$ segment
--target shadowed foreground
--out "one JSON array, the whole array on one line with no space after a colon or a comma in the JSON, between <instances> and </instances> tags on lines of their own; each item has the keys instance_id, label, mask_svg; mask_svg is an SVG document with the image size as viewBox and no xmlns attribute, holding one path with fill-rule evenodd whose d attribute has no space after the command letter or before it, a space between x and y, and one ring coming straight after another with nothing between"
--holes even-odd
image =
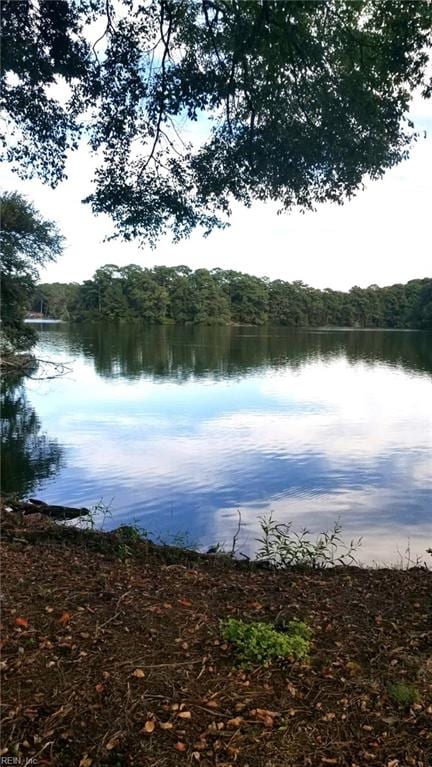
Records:
<instances>
[{"instance_id":1,"label":"shadowed foreground","mask_svg":"<svg viewBox=\"0 0 432 767\"><path fill-rule=\"evenodd\" d=\"M121 533L89 533L8 514L3 525L3 694L2 755L36 758L39 765L166 767L184 765L256 767L343 766L428 767L432 753L431 573L417 568L409 571L346 569L323 571L273 573L230 561L126 539ZM295 618L306 620L315 633L309 662L245 671L238 668L231 648L220 639L219 621L229 616L271 622ZM415 690L416 702L398 703L391 694L392 684L407 683Z\"/></svg>"}]
</instances>

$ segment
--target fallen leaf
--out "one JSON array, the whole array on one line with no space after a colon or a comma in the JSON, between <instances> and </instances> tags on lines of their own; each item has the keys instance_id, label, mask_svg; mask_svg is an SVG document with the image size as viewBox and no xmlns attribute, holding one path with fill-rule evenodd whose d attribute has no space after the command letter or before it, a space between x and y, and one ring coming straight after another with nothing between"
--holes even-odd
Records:
<instances>
[{"instance_id":1,"label":"fallen leaf","mask_svg":"<svg viewBox=\"0 0 432 767\"><path fill-rule=\"evenodd\" d=\"M185 743L179 741L174 746L176 750L182 752L186 751L187 748Z\"/></svg>"},{"instance_id":2,"label":"fallen leaf","mask_svg":"<svg viewBox=\"0 0 432 767\"><path fill-rule=\"evenodd\" d=\"M149 734L153 732L155 728L155 722L152 720L147 720L145 724L143 729L146 733L150 733Z\"/></svg>"},{"instance_id":3,"label":"fallen leaf","mask_svg":"<svg viewBox=\"0 0 432 767\"><path fill-rule=\"evenodd\" d=\"M71 618L71 617L70 613L65 611L61 616L58 621L62 626L66 626L69 622Z\"/></svg>"},{"instance_id":4,"label":"fallen leaf","mask_svg":"<svg viewBox=\"0 0 432 767\"><path fill-rule=\"evenodd\" d=\"M263 609L263 605L257 601L255 601L250 603L250 607L255 610L258 611L262 610Z\"/></svg>"},{"instance_id":5,"label":"fallen leaf","mask_svg":"<svg viewBox=\"0 0 432 767\"><path fill-rule=\"evenodd\" d=\"M141 678L145 677L145 673L142 669L138 668L132 672L132 676L136 677L137 678Z\"/></svg>"},{"instance_id":6,"label":"fallen leaf","mask_svg":"<svg viewBox=\"0 0 432 767\"><path fill-rule=\"evenodd\" d=\"M268 716L272 718L279 716L279 712L272 711L265 709L258 708L251 711L252 715L256 715L258 717L268 717Z\"/></svg>"},{"instance_id":7,"label":"fallen leaf","mask_svg":"<svg viewBox=\"0 0 432 767\"><path fill-rule=\"evenodd\" d=\"M111 738L105 746L106 750L112 750L118 746L119 744L119 739L117 734Z\"/></svg>"},{"instance_id":8,"label":"fallen leaf","mask_svg":"<svg viewBox=\"0 0 432 767\"><path fill-rule=\"evenodd\" d=\"M97 693L101 694L104 690L104 685L100 683L98 683L95 685L95 689Z\"/></svg>"},{"instance_id":9,"label":"fallen leaf","mask_svg":"<svg viewBox=\"0 0 432 767\"><path fill-rule=\"evenodd\" d=\"M80 760L79 765L79 767L91 767L92 763L93 765L93 760L86 755L84 755L84 757Z\"/></svg>"},{"instance_id":10,"label":"fallen leaf","mask_svg":"<svg viewBox=\"0 0 432 767\"><path fill-rule=\"evenodd\" d=\"M240 726L241 725L243 721L243 717L238 716L227 721L227 727L232 727L236 728Z\"/></svg>"},{"instance_id":11,"label":"fallen leaf","mask_svg":"<svg viewBox=\"0 0 432 767\"><path fill-rule=\"evenodd\" d=\"M28 626L28 620L25 618L21 617L17 617L15 620L15 624L20 627L25 628L29 627Z\"/></svg>"},{"instance_id":12,"label":"fallen leaf","mask_svg":"<svg viewBox=\"0 0 432 767\"><path fill-rule=\"evenodd\" d=\"M159 725L162 730L168 730L173 729L173 723L169 721L165 721L167 722L160 722L160 724Z\"/></svg>"},{"instance_id":13,"label":"fallen leaf","mask_svg":"<svg viewBox=\"0 0 432 767\"><path fill-rule=\"evenodd\" d=\"M263 724L264 722L265 727L272 728L274 723L274 721L272 717L268 716L262 718Z\"/></svg>"},{"instance_id":14,"label":"fallen leaf","mask_svg":"<svg viewBox=\"0 0 432 767\"><path fill-rule=\"evenodd\" d=\"M191 719L192 717L192 715L190 711L182 711L177 715L182 719Z\"/></svg>"},{"instance_id":15,"label":"fallen leaf","mask_svg":"<svg viewBox=\"0 0 432 767\"><path fill-rule=\"evenodd\" d=\"M335 719L336 715L334 712L328 712L322 717L322 721L328 722L329 721L333 721L331 720Z\"/></svg>"},{"instance_id":16,"label":"fallen leaf","mask_svg":"<svg viewBox=\"0 0 432 767\"><path fill-rule=\"evenodd\" d=\"M346 665L347 670L349 671L351 675L355 676L361 673L361 667L357 662L353 661L348 661Z\"/></svg>"},{"instance_id":17,"label":"fallen leaf","mask_svg":"<svg viewBox=\"0 0 432 767\"><path fill-rule=\"evenodd\" d=\"M207 742L205 739L197 741L193 744L193 748L199 751L200 750L205 750L207 747Z\"/></svg>"}]
</instances>

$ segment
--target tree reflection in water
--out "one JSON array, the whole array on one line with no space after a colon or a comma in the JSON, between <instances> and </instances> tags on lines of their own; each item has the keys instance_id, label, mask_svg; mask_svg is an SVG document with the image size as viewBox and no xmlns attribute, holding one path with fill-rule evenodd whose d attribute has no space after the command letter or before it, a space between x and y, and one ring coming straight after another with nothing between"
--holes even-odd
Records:
<instances>
[{"instance_id":1,"label":"tree reflection in water","mask_svg":"<svg viewBox=\"0 0 432 767\"><path fill-rule=\"evenodd\" d=\"M47 434L41 431L41 424L34 408L29 402L25 393L22 378L10 379L1 382L1 492L5 495L12 493L20 497L32 494L41 482L54 476L64 464L63 459L63 449L56 441L50 440Z\"/></svg>"}]
</instances>

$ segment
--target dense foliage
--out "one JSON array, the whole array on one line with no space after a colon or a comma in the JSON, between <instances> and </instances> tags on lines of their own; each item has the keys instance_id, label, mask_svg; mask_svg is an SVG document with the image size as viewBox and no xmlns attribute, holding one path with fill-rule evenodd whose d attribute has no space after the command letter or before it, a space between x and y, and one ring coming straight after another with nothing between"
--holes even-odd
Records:
<instances>
[{"instance_id":1,"label":"dense foliage","mask_svg":"<svg viewBox=\"0 0 432 767\"><path fill-rule=\"evenodd\" d=\"M31 203L17 193L5 193L0 196L1 218L0 244L2 255L1 305L1 328L0 345L2 350L9 349L17 350L30 348L35 339L34 331L23 323L30 298L33 293L38 273L38 267L58 256L62 249L62 238L53 222L43 219Z\"/></svg>"},{"instance_id":2,"label":"dense foliage","mask_svg":"<svg viewBox=\"0 0 432 767\"><path fill-rule=\"evenodd\" d=\"M148 0L19 0L2 0L2 99L6 127L5 156L24 177L36 173L53 186L64 176L67 153L85 140L99 155L95 192L88 198L96 212L109 212L124 237L141 236L153 241L168 228L179 238L201 224L207 231L227 219L233 200L249 205L254 200L277 200L282 208L309 207L324 200L341 201L360 188L365 177L376 178L405 157L415 134L407 115L412 93L417 89L427 98L432 91L427 72L432 23L432 4L427 0Z\"/></svg>"},{"instance_id":3,"label":"dense foliage","mask_svg":"<svg viewBox=\"0 0 432 767\"><path fill-rule=\"evenodd\" d=\"M272 281L235 271L218 269L193 271L185 266L172 267L158 266L148 269L135 265L120 267L107 265L98 269L93 278L81 284L39 284L33 296L32 308L48 317L81 320L131 320L138 319L157 324L182 323L205 324L222 324L234 323L260 325L267 323L298 327L337 326L432 329L432 279L420 279L381 288L375 285L365 288L354 287L348 292L315 289L301 282Z\"/></svg>"}]
</instances>

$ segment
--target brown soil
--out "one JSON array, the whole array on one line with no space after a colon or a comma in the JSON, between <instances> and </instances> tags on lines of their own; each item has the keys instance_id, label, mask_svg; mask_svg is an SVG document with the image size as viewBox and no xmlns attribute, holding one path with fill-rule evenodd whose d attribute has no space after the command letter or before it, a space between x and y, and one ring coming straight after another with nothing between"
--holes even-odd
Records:
<instances>
[{"instance_id":1,"label":"brown soil","mask_svg":"<svg viewBox=\"0 0 432 767\"><path fill-rule=\"evenodd\" d=\"M2 548L3 592L3 649L2 754L60 767L170 767L177 765L232 767L323 767L327 764L354 767L429 767L432 763L432 672L431 573L417 568L409 571L348 569L320 571L272 573L223 559L156 547L144 542L127 542L118 534L87 533L9 514L4 525ZM275 622L282 616L306 620L315 632L310 663L284 664L246 672L237 667L232 649L220 640L219 620L228 616ZM388 684L403 681L414 683L419 695L418 704L403 707L391 700Z\"/></svg>"}]
</instances>

